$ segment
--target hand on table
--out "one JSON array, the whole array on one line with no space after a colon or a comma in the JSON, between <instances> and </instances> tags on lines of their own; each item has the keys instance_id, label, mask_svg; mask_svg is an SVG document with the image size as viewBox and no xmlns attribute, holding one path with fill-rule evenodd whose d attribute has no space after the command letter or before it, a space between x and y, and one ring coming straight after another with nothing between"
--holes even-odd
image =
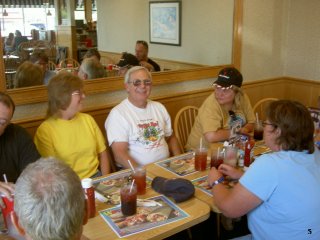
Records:
<instances>
[{"instance_id":1,"label":"hand on table","mask_svg":"<svg viewBox=\"0 0 320 240\"><path fill-rule=\"evenodd\" d=\"M221 177L223 176L221 172L219 171L214 167L212 167L209 172L207 180L208 184L211 186L212 183L217 180Z\"/></svg>"},{"instance_id":2,"label":"hand on table","mask_svg":"<svg viewBox=\"0 0 320 240\"><path fill-rule=\"evenodd\" d=\"M225 164L221 164L218 169L218 171L225 175L230 176L232 180L233 179L238 179L243 175L243 171L239 169L237 169L229 165Z\"/></svg>"}]
</instances>

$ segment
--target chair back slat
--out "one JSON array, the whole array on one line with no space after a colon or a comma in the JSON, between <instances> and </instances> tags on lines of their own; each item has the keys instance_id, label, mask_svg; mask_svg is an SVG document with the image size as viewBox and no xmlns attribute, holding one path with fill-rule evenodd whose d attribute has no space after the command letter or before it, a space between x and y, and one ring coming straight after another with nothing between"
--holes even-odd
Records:
<instances>
[{"instance_id":1,"label":"chair back slat","mask_svg":"<svg viewBox=\"0 0 320 240\"><path fill-rule=\"evenodd\" d=\"M187 106L180 109L175 118L174 125L174 131L179 143L181 151L184 152L184 146L186 145L188 138L189 135L193 126L195 119L198 113L198 108L194 106Z\"/></svg>"},{"instance_id":2,"label":"chair back slat","mask_svg":"<svg viewBox=\"0 0 320 240\"><path fill-rule=\"evenodd\" d=\"M253 106L253 110L254 114L258 114L260 120L266 120L265 112L266 108L270 102L280 100L276 98L264 98L260 100Z\"/></svg>"}]
</instances>

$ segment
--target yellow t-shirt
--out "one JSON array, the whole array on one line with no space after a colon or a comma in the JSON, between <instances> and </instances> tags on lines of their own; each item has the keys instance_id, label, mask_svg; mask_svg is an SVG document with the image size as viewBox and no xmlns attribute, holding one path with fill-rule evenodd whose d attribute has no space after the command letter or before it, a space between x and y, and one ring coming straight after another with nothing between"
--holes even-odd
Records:
<instances>
[{"instance_id":1,"label":"yellow t-shirt","mask_svg":"<svg viewBox=\"0 0 320 240\"><path fill-rule=\"evenodd\" d=\"M230 119L229 113L224 109L220 105L217 101L213 92L203 103L199 109L199 111L194 123L185 148L189 150L190 149L194 149L199 146L200 138L203 137L203 142L208 148L209 143L204 140L203 134L208 133L206 132L216 131L220 129L229 129ZM237 118L241 120L243 126L248 123L254 123L255 117L248 97L245 93L240 101L240 108L236 109L235 106L232 110L236 113Z\"/></svg>"},{"instance_id":2,"label":"yellow t-shirt","mask_svg":"<svg viewBox=\"0 0 320 240\"><path fill-rule=\"evenodd\" d=\"M65 120L52 117L44 121L37 130L34 141L41 156L46 157L53 156L65 162L78 174L81 179L89 177L95 174L98 170L99 164L98 154L102 152L106 149L105 141L104 137L94 119L90 115L82 113L78 113L72 120Z\"/></svg>"}]
</instances>

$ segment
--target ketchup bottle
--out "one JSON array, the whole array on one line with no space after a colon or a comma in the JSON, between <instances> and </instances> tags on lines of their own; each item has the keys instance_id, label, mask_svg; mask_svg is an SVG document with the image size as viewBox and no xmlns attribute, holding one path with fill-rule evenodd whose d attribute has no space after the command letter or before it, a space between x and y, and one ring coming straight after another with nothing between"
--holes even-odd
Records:
<instances>
[{"instance_id":1,"label":"ketchup bottle","mask_svg":"<svg viewBox=\"0 0 320 240\"><path fill-rule=\"evenodd\" d=\"M87 203L87 208L88 218L92 218L95 217L96 208L95 205L95 197L94 188L92 183L92 179L90 178L86 178L81 181L82 187L84 189L86 201Z\"/></svg>"},{"instance_id":2,"label":"ketchup bottle","mask_svg":"<svg viewBox=\"0 0 320 240\"><path fill-rule=\"evenodd\" d=\"M254 139L250 138L245 144L244 162L244 166L247 167L249 167L251 163L252 153L253 152L251 152L255 144L255 143Z\"/></svg>"}]
</instances>

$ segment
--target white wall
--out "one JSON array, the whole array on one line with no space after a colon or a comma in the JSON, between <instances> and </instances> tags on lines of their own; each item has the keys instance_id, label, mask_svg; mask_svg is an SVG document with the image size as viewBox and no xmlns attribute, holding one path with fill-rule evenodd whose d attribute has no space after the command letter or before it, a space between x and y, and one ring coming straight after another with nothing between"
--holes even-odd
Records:
<instances>
[{"instance_id":1,"label":"white wall","mask_svg":"<svg viewBox=\"0 0 320 240\"><path fill-rule=\"evenodd\" d=\"M290 76L315 80L320 80L320 4L320 0L309 0L305 1L297 0L291 0L290 13L289 11L287 42L287 51L285 67L285 75Z\"/></svg>"},{"instance_id":2,"label":"white wall","mask_svg":"<svg viewBox=\"0 0 320 240\"><path fill-rule=\"evenodd\" d=\"M219 65L231 63L232 43L233 7L233 0L203 0L199 1L189 0L183 0L182 2L181 46L174 46L154 44L149 44L149 56L165 59L170 59L185 62L213 65ZM149 43L149 0L97 0L98 14L98 40L99 50L105 51L118 52L127 51L133 53L136 40L145 40Z\"/></svg>"},{"instance_id":3,"label":"white wall","mask_svg":"<svg viewBox=\"0 0 320 240\"><path fill-rule=\"evenodd\" d=\"M241 70L246 81L265 79L282 76L287 76L320 81L320 13L319 15L320 4L320 0L309 0L305 1L299 0L270 0L266 1L260 0L244 0L243 38L242 47L242 63Z\"/></svg>"},{"instance_id":4,"label":"white wall","mask_svg":"<svg viewBox=\"0 0 320 240\"><path fill-rule=\"evenodd\" d=\"M286 0L270 0L266 1L260 0L244 0L243 27L242 52L242 59L241 70L245 80L246 81L271 78L277 76L282 76L284 73L283 67L284 63L285 49L284 45L285 41L285 35L287 27L287 20Z\"/></svg>"}]
</instances>

